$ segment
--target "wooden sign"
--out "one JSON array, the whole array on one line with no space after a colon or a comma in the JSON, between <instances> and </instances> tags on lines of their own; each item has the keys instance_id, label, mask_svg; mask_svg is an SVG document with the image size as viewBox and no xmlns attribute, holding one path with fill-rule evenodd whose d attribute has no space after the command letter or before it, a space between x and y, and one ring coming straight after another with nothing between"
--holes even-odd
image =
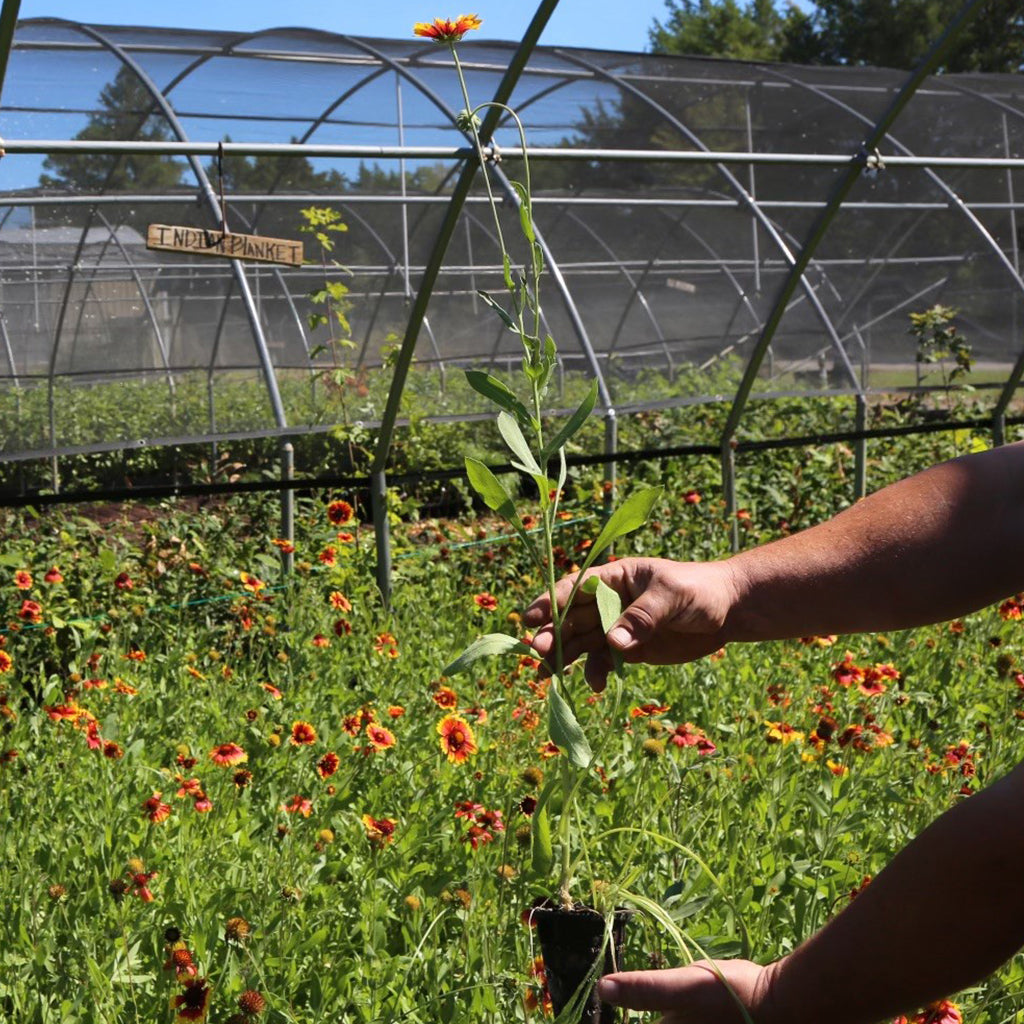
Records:
<instances>
[{"instance_id":1,"label":"wooden sign","mask_svg":"<svg viewBox=\"0 0 1024 1024\"><path fill-rule=\"evenodd\" d=\"M301 241L274 238L184 226L173 226L158 224L150 224L147 233L147 249L181 252L231 259L250 260L298 266L303 264L303 245Z\"/></svg>"}]
</instances>

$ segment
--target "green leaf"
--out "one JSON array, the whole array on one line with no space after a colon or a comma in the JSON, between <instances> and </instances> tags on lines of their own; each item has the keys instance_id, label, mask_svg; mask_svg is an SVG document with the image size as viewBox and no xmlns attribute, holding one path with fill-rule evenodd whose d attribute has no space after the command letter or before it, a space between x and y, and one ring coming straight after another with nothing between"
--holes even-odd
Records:
<instances>
[{"instance_id":1,"label":"green leaf","mask_svg":"<svg viewBox=\"0 0 1024 1024\"><path fill-rule=\"evenodd\" d=\"M478 460L466 457L465 462L469 481L488 507L502 515L521 530L521 521L511 497L505 488L489 468Z\"/></svg>"},{"instance_id":2,"label":"green leaf","mask_svg":"<svg viewBox=\"0 0 1024 1024\"><path fill-rule=\"evenodd\" d=\"M635 491L610 517L589 551L582 569L588 568L600 553L609 547L616 539L636 530L645 523L652 509L661 496L663 488L659 486Z\"/></svg>"},{"instance_id":3,"label":"green leaf","mask_svg":"<svg viewBox=\"0 0 1024 1024\"><path fill-rule=\"evenodd\" d=\"M509 448L522 465L524 470L534 476L545 476L544 472L538 464L515 417L504 411L498 414L497 423L498 429Z\"/></svg>"},{"instance_id":4,"label":"green leaf","mask_svg":"<svg viewBox=\"0 0 1024 1024\"><path fill-rule=\"evenodd\" d=\"M479 289L477 294L490 306L496 311L509 330L518 335L520 332L518 325L508 312L492 297L487 293Z\"/></svg>"},{"instance_id":5,"label":"green leaf","mask_svg":"<svg viewBox=\"0 0 1024 1024\"><path fill-rule=\"evenodd\" d=\"M532 869L539 876L546 876L551 872L554 862L550 821L546 805L539 803L532 816L531 823Z\"/></svg>"},{"instance_id":6,"label":"green leaf","mask_svg":"<svg viewBox=\"0 0 1024 1024\"><path fill-rule=\"evenodd\" d=\"M525 406L507 386L500 380L484 372L476 370L470 370L465 372L467 381L473 389L496 404L502 409L513 415L523 429L536 429L536 422L531 416Z\"/></svg>"},{"instance_id":7,"label":"green leaf","mask_svg":"<svg viewBox=\"0 0 1024 1024\"><path fill-rule=\"evenodd\" d=\"M530 243L534 243L536 237L532 217L530 197L524 185L515 181L509 182L519 198L519 214L521 227L524 235Z\"/></svg>"},{"instance_id":8,"label":"green leaf","mask_svg":"<svg viewBox=\"0 0 1024 1024\"><path fill-rule=\"evenodd\" d=\"M559 692L556 679L552 678L548 694L549 709L548 724L550 738L566 755L573 764L581 768L588 768L593 756L592 750L571 708Z\"/></svg>"},{"instance_id":9,"label":"green leaf","mask_svg":"<svg viewBox=\"0 0 1024 1024\"><path fill-rule=\"evenodd\" d=\"M515 285L512 274L510 257L507 253L503 253L503 276L505 285L509 292L515 293Z\"/></svg>"},{"instance_id":10,"label":"green leaf","mask_svg":"<svg viewBox=\"0 0 1024 1024\"><path fill-rule=\"evenodd\" d=\"M514 637L504 634L492 633L479 637L449 665L442 671L443 675L455 675L467 670L475 662L481 658L507 653L514 653L532 656L534 650Z\"/></svg>"},{"instance_id":11,"label":"green leaf","mask_svg":"<svg viewBox=\"0 0 1024 1024\"><path fill-rule=\"evenodd\" d=\"M622 609L622 602L619 593L597 576L590 576L583 583L580 589L585 593L595 596L600 618L602 630L607 633L620 616Z\"/></svg>"},{"instance_id":12,"label":"green leaf","mask_svg":"<svg viewBox=\"0 0 1024 1024\"><path fill-rule=\"evenodd\" d=\"M597 576L590 576L585 579L580 589L584 592L595 596L603 633L607 634L621 615L622 611L622 600L618 592L609 586ZM621 678L624 670L624 664L621 652L614 650L611 651L615 674Z\"/></svg>"},{"instance_id":13,"label":"green leaf","mask_svg":"<svg viewBox=\"0 0 1024 1024\"><path fill-rule=\"evenodd\" d=\"M595 378L591 383L590 389L578 408L566 422L556 436L545 447L542 461L545 461L568 442L586 422L596 403L598 392L598 383Z\"/></svg>"}]
</instances>

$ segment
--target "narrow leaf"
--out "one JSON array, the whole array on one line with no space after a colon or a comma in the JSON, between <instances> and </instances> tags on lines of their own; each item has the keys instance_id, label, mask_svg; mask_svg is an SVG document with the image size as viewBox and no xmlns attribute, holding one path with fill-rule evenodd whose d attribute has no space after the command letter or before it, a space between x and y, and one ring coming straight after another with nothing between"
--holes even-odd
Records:
<instances>
[{"instance_id":1,"label":"narrow leaf","mask_svg":"<svg viewBox=\"0 0 1024 1024\"><path fill-rule=\"evenodd\" d=\"M504 411L497 416L497 424L499 431L509 448L530 475L543 475L543 471L538 464L515 417Z\"/></svg>"},{"instance_id":2,"label":"narrow leaf","mask_svg":"<svg viewBox=\"0 0 1024 1024\"><path fill-rule=\"evenodd\" d=\"M443 670L442 675L455 675L467 670L474 662L484 657L489 657L510 652L532 656L534 650L516 638L505 634L493 633L481 636L467 647L454 661Z\"/></svg>"},{"instance_id":3,"label":"narrow leaf","mask_svg":"<svg viewBox=\"0 0 1024 1024\"><path fill-rule=\"evenodd\" d=\"M550 819L548 807L554 780L542 792L531 819L532 868L535 873L544 877L549 874L554 864Z\"/></svg>"},{"instance_id":4,"label":"narrow leaf","mask_svg":"<svg viewBox=\"0 0 1024 1024\"><path fill-rule=\"evenodd\" d=\"M622 602L620 594L597 576L589 576L579 589L595 597L600 619L602 631L607 634L621 615L622 611ZM624 665L622 653L612 648L611 653L615 672L621 679L624 671Z\"/></svg>"},{"instance_id":5,"label":"narrow leaf","mask_svg":"<svg viewBox=\"0 0 1024 1024\"><path fill-rule=\"evenodd\" d=\"M525 406L507 386L500 380L482 371L476 370L470 370L465 372L467 381L473 389L496 404L505 411L513 415L523 428L534 427L534 421Z\"/></svg>"},{"instance_id":6,"label":"narrow leaf","mask_svg":"<svg viewBox=\"0 0 1024 1024\"><path fill-rule=\"evenodd\" d=\"M544 448L544 461L562 447L574 436L587 420L596 403L598 392L598 382L594 379L587 394L579 406L566 422L556 436Z\"/></svg>"},{"instance_id":7,"label":"narrow leaf","mask_svg":"<svg viewBox=\"0 0 1024 1024\"><path fill-rule=\"evenodd\" d=\"M583 567L584 570L591 565L598 555L619 538L637 529L645 523L656 502L660 499L663 489L659 486L639 490L630 495L626 500L610 517L589 551Z\"/></svg>"},{"instance_id":8,"label":"narrow leaf","mask_svg":"<svg viewBox=\"0 0 1024 1024\"><path fill-rule=\"evenodd\" d=\"M465 462L469 481L488 507L497 512L514 524L522 525L511 497L498 479L486 465L478 460L466 457Z\"/></svg>"},{"instance_id":9,"label":"narrow leaf","mask_svg":"<svg viewBox=\"0 0 1024 1024\"><path fill-rule=\"evenodd\" d=\"M586 593L595 596L603 632L608 632L621 615L622 603L619 593L596 575L587 578L581 586L581 590Z\"/></svg>"},{"instance_id":10,"label":"narrow leaf","mask_svg":"<svg viewBox=\"0 0 1024 1024\"><path fill-rule=\"evenodd\" d=\"M514 333L519 334L519 328L515 321L507 311L491 296L482 290L478 290L477 293L488 305L496 311L505 324L508 329Z\"/></svg>"},{"instance_id":11,"label":"narrow leaf","mask_svg":"<svg viewBox=\"0 0 1024 1024\"><path fill-rule=\"evenodd\" d=\"M548 693L549 710L548 723L550 738L566 755L573 764L581 768L587 768L592 760L592 750L571 708L559 692L557 682L553 677Z\"/></svg>"},{"instance_id":12,"label":"narrow leaf","mask_svg":"<svg viewBox=\"0 0 1024 1024\"><path fill-rule=\"evenodd\" d=\"M520 182L511 181L510 183L519 198L519 212L521 227L524 235L529 242L533 243L536 237L532 219L530 196L524 186Z\"/></svg>"}]
</instances>

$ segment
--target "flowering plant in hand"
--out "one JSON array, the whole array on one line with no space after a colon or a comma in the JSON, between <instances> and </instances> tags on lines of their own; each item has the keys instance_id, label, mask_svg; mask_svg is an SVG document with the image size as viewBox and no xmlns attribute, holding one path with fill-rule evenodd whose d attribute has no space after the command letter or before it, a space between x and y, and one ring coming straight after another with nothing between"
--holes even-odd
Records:
<instances>
[{"instance_id":1,"label":"flowering plant in hand","mask_svg":"<svg viewBox=\"0 0 1024 1024\"><path fill-rule=\"evenodd\" d=\"M553 337L542 333L540 283L544 270L544 250L533 219L529 164L523 125L514 111L501 104L471 105L457 50L463 35L481 24L476 14L416 24L414 33L451 49L466 106L458 118L458 126L472 138L481 167L501 251L505 296L500 299L484 291L478 293L523 346L521 394L491 374L473 370L466 372L470 386L498 407L497 425L517 471L536 488L539 498L538 529L528 531L510 491L482 461L466 457L468 480L486 506L507 520L543 579L551 598L556 644L548 693L548 729L551 740L563 754L561 774L542 792L532 818L533 867L538 874L546 875L555 867L549 808L557 790L561 797L557 828L560 849L559 902L571 907L570 887L573 861L570 840L572 809L578 785L593 761L593 749L577 718L573 696L567 685L560 633L562 622L581 586L595 596L603 625L608 629L621 612L619 594L597 579L585 580L585 570L619 538L642 526L660 494L660 487L635 492L612 514L587 550L587 555L568 600L560 606L555 598L556 570L552 541L567 473L565 447L584 425L594 408L598 394L596 379L577 409L565 421L550 431L543 418L544 399L557 365L557 349ZM478 133L478 111L493 105L505 111L517 125L523 153L524 181L509 181L526 256L518 263L507 246L486 166L488 155ZM447 676L466 671L480 658L497 655L532 655L532 649L512 635L494 633L481 636L444 670Z\"/></svg>"}]
</instances>

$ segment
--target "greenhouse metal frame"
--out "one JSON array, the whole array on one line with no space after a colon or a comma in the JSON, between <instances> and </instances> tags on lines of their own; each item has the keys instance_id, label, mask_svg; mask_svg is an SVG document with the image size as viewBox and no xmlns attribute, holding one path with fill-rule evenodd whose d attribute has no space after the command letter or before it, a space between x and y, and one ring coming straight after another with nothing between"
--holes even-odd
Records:
<instances>
[{"instance_id":1,"label":"greenhouse metal frame","mask_svg":"<svg viewBox=\"0 0 1024 1024\"><path fill-rule=\"evenodd\" d=\"M391 560L386 515L388 457L411 377L419 369L444 397L423 414L440 422L485 418L482 407L445 389L451 369L512 367L518 354L477 293L500 289L501 269L476 150L456 126L461 103L448 50L421 41L368 40L310 30L223 33L85 25L53 19L16 20L18 5L7 0L0 15L3 158L0 168L0 409L4 463L49 459L56 494L60 459L100 452L267 437L282 440L286 536L291 515L290 437L333 430L348 410L331 407L324 382L331 371L387 378L382 404L361 407L360 422L377 436L369 480L382 591L388 593ZM865 493L868 399L906 386L879 380L914 367L905 313L940 301L963 306L990 372L987 423L999 444L1024 372L1021 185L1024 162L1024 90L1017 75L932 75L979 0L966 2L915 72L757 64L545 47L537 43L557 0L544 0L519 45L465 41L460 52L481 113L486 173L511 223L519 202L512 181L524 154L502 105L514 106L526 123L537 227L548 270L545 328L559 338L562 373L596 380L605 431L600 457L614 481L619 415L705 401L728 404L724 429L692 446L720 455L728 511L736 511L735 458L749 402L805 395L854 400L855 422L837 434L857 443L857 494ZM304 207L337 208L354 244L299 269L153 252L145 247L141 228L156 217L209 230L296 233ZM307 321L310 294L329 281L347 281L352 346L339 357L335 336ZM65 419L67 407L127 382L142 389L139 413L89 425ZM227 408L224 381L259 399ZM689 391L671 387L682 367L689 372Z\"/></svg>"}]
</instances>

